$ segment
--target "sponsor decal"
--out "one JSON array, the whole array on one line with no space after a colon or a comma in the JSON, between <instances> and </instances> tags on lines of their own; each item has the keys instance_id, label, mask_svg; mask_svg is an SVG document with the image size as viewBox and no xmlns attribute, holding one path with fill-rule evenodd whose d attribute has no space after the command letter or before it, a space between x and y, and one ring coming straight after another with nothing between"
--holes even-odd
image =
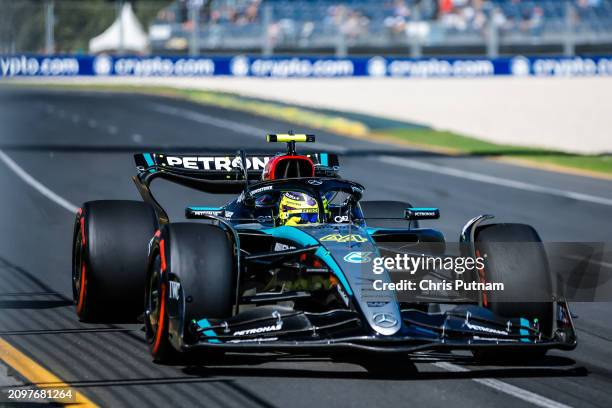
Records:
<instances>
[{"instance_id":1,"label":"sponsor decal","mask_svg":"<svg viewBox=\"0 0 612 408\"><path fill-rule=\"evenodd\" d=\"M295 201L300 201L301 203L302 197L302 196L292 192L287 192L283 193L283 195L288 198Z\"/></svg>"},{"instance_id":2,"label":"sponsor decal","mask_svg":"<svg viewBox=\"0 0 612 408\"><path fill-rule=\"evenodd\" d=\"M367 238L357 234L350 234L346 235L338 234L330 234L321 238L320 241L324 241L324 242L328 241L339 242L343 243L346 242L356 242L361 243L369 241Z\"/></svg>"},{"instance_id":3,"label":"sponsor decal","mask_svg":"<svg viewBox=\"0 0 612 408\"><path fill-rule=\"evenodd\" d=\"M156 76L207 76L214 75L215 71L215 61L209 58L179 58L153 57L147 58L125 57L123 58L115 58L114 63L114 71L116 75L125 76L139 76L143 77Z\"/></svg>"},{"instance_id":4,"label":"sponsor decal","mask_svg":"<svg viewBox=\"0 0 612 408\"><path fill-rule=\"evenodd\" d=\"M394 316L389 313L378 313L373 316L373 321L377 326L385 328L389 328L395 326L398 322L398 321Z\"/></svg>"},{"instance_id":5,"label":"sponsor decal","mask_svg":"<svg viewBox=\"0 0 612 408\"><path fill-rule=\"evenodd\" d=\"M423 60L403 60L405 59L394 60L388 65L387 70L390 75L394 77L418 77L422 78L435 77L475 77L490 76L495 74L495 66L492 60L484 59L469 59L447 60L431 58Z\"/></svg>"},{"instance_id":6,"label":"sponsor decal","mask_svg":"<svg viewBox=\"0 0 612 408\"><path fill-rule=\"evenodd\" d=\"M532 59L531 65L533 74L537 76L581 76L608 75L612 74L612 58L602 58L574 57L572 58L542 58Z\"/></svg>"},{"instance_id":7,"label":"sponsor decal","mask_svg":"<svg viewBox=\"0 0 612 408\"><path fill-rule=\"evenodd\" d=\"M368 307L375 307L375 308L379 307L383 307L389 303L388 301L371 301L367 302L367 304Z\"/></svg>"},{"instance_id":8,"label":"sponsor decal","mask_svg":"<svg viewBox=\"0 0 612 408\"><path fill-rule=\"evenodd\" d=\"M80 58L72 57L36 57L21 55L20 56L0 57L0 76L4 77L11 76L68 76L78 75L80 71Z\"/></svg>"},{"instance_id":9,"label":"sponsor decal","mask_svg":"<svg viewBox=\"0 0 612 408\"><path fill-rule=\"evenodd\" d=\"M294 58L284 58L282 59L254 59L250 64L249 68L251 76L262 77L334 77L353 76L355 69L353 61L346 59L334 59L336 58L324 59Z\"/></svg>"},{"instance_id":10,"label":"sponsor decal","mask_svg":"<svg viewBox=\"0 0 612 408\"><path fill-rule=\"evenodd\" d=\"M276 341L279 339L276 337L267 337L263 338L243 339L239 339L229 340L228 343L253 343Z\"/></svg>"},{"instance_id":11,"label":"sponsor decal","mask_svg":"<svg viewBox=\"0 0 612 408\"><path fill-rule=\"evenodd\" d=\"M269 185L271 186L266 186L255 189L250 191L251 194L257 194L266 191L272 190L273 188L273 186Z\"/></svg>"},{"instance_id":12,"label":"sponsor decal","mask_svg":"<svg viewBox=\"0 0 612 408\"><path fill-rule=\"evenodd\" d=\"M387 63L384 57L377 56L368 60L367 67L367 72L369 76L376 77L382 77L386 76L387 72Z\"/></svg>"},{"instance_id":13,"label":"sponsor decal","mask_svg":"<svg viewBox=\"0 0 612 408\"><path fill-rule=\"evenodd\" d=\"M242 169L240 157L231 158L228 156L223 157L219 156L167 156L163 164L172 167L180 167L185 169L196 170L230 171ZM247 165L247 169L259 170L263 170L270 158L268 157L252 157L246 159Z\"/></svg>"},{"instance_id":14,"label":"sponsor decal","mask_svg":"<svg viewBox=\"0 0 612 408\"><path fill-rule=\"evenodd\" d=\"M340 216L335 216L334 218L334 222L337 223L345 223L349 222L349 216L347 215L342 215Z\"/></svg>"},{"instance_id":15,"label":"sponsor decal","mask_svg":"<svg viewBox=\"0 0 612 408\"><path fill-rule=\"evenodd\" d=\"M237 331L232 334L235 336L239 336L257 334L269 332L277 331L282 329L283 323L284 322L280 321L276 323L276 324L268 326L264 326L256 328Z\"/></svg>"},{"instance_id":16,"label":"sponsor decal","mask_svg":"<svg viewBox=\"0 0 612 408\"><path fill-rule=\"evenodd\" d=\"M180 287L180 283L175 281L170 281L169 284L169 298L171 299L178 300L179 298Z\"/></svg>"},{"instance_id":17,"label":"sponsor decal","mask_svg":"<svg viewBox=\"0 0 612 408\"><path fill-rule=\"evenodd\" d=\"M372 252L363 252L356 251L348 253L343 259L347 262L360 264L372 262L371 254L372 256Z\"/></svg>"},{"instance_id":18,"label":"sponsor decal","mask_svg":"<svg viewBox=\"0 0 612 408\"><path fill-rule=\"evenodd\" d=\"M296 208L298 209L286 210L287 215L288 214L294 214L313 213L318 213L318 209L316 208Z\"/></svg>"},{"instance_id":19,"label":"sponsor decal","mask_svg":"<svg viewBox=\"0 0 612 408\"><path fill-rule=\"evenodd\" d=\"M227 218L231 218L233 216L234 212L230 211L225 211L224 215L226 219Z\"/></svg>"},{"instance_id":20,"label":"sponsor decal","mask_svg":"<svg viewBox=\"0 0 612 408\"><path fill-rule=\"evenodd\" d=\"M211 215L218 216L222 214L222 212L220 211L199 210L198 210L193 212L193 215L199 216L204 215Z\"/></svg>"},{"instance_id":21,"label":"sponsor decal","mask_svg":"<svg viewBox=\"0 0 612 408\"><path fill-rule=\"evenodd\" d=\"M240 55L235 57L231 59L230 64L230 71L232 75L241 77L248 75L250 66L248 57Z\"/></svg>"},{"instance_id":22,"label":"sponsor decal","mask_svg":"<svg viewBox=\"0 0 612 408\"><path fill-rule=\"evenodd\" d=\"M274 247L274 251L276 252L289 250L296 249L296 247L281 243L276 243Z\"/></svg>"},{"instance_id":23,"label":"sponsor decal","mask_svg":"<svg viewBox=\"0 0 612 408\"><path fill-rule=\"evenodd\" d=\"M435 208L407 208L405 211L406 218L411 220L418 219L438 219L440 215L439 209Z\"/></svg>"},{"instance_id":24,"label":"sponsor decal","mask_svg":"<svg viewBox=\"0 0 612 408\"><path fill-rule=\"evenodd\" d=\"M96 57L93 62L92 68L95 75L101 76L105 76L111 74L112 69L113 65L112 58L107 55L103 54Z\"/></svg>"},{"instance_id":25,"label":"sponsor decal","mask_svg":"<svg viewBox=\"0 0 612 408\"><path fill-rule=\"evenodd\" d=\"M192 214L196 216L207 215L219 216L223 215L223 210L194 210L193 209Z\"/></svg>"},{"instance_id":26,"label":"sponsor decal","mask_svg":"<svg viewBox=\"0 0 612 408\"><path fill-rule=\"evenodd\" d=\"M532 76L602 76L612 75L612 58L607 56L528 58L523 57L505 58L386 58L379 56L368 58L312 58L308 57L270 58L255 58L242 55L217 57L125 56L110 57L105 55L68 57L62 55L52 56L17 54L0 56L0 77L13 76L114 76L155 77L200 77L228 75L239 77L317 77L321 78L362 76L377 77L414 77L418 78L485 77L495 75Z\"/></svg>"},{"instance_id":27,"label":"sponsor decal","mask_svg":"<svg viewBox=\"0 0 612 408\"><path fill-rule=\"evenodd\" d=\"M315 185L322 185L323 182L321 180L317 180L311 179L312 180L308 180L308 184Z\"/></svg>"},{"instance_id":28,"label":"sponsor decal","mask_svg":"<svg viewBox=\"0 0 612 408\"><path fill-rule=\"evenodd\" d=\"M418 217L425 217L436 216L437 214L437 212L433 211L415 211L413 214Z\"/></svg>"},{"instance_id":29,"label":"sponsor decal","mask_svg":"<svg viewBox=\"0 0 612 408\"><path fill-rule=\"evenodd\" d=\"M508 332L507 331L495 329L484 326L473 324L468 321L468 322L463 323L465 324L463 325L469 329L481 332L494 334L507 336Z\"/></svg>"},{"instance_id":30,"label":"sponsor decal","mask_svg":"<svg viewBox=\"0 0 612 408\"><path fill-rule=\"evenodd\" d=\"M515 76L528 76L531 70L529 61L526 57L518 56L511 60L510 65L510 73Z\"/></svg>"},{"instance_id":31,"label":"sponsor decal","mask_svg":"<svg viewBox=\"0 0 612 408\"><path fill-rule=\"evenodd\" d=\"M502 338L490 337L482 337L475 335L472 338L475 340L483 341L500 342L510 342L515 343L519 341L515 339Z\"/></svg>"},{"instance_id":32,"label":"sponsor decal","mask_svg":"<svg viewBox=\"0 0 612 408\"><path fill-rule=\"evenodd\" d=\"M347 294L339 283L336 285L338 293L340 297L343 301L346 307L347 306L348 307L350 303L350 300Z\"/></svg>"}]
</instances>

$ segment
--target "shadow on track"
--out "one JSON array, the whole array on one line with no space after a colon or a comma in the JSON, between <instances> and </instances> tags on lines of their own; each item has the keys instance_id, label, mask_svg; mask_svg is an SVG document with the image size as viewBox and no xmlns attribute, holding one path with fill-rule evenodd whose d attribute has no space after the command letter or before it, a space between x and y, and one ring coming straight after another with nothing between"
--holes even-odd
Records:
<instances>
[{"instance_id":1,"label":"shadow on track","mask_svg":"<svg viewBox=\"0 0 612 408\"><path fill-rule=\"evenodd\" d=\"M407 365L405 371L394 369L387 372L382 371L370 372L357 368L362 365L357 362L352 362L354 369L345 370L346 364L342 366L342 371L334 371L333 365L328 369L309 369L266 367L256 367L265 363L280 362L295 364L306 362L321 362L329 364L332 360L323 358L297 358L285 357L279 358L257 355L228 355L209 362L205 365L194 365L186 366L182 371L186 374L206 378L231 376L232 377L269 377L343 379L368 380L375 379L421 381L432 380L449 380L483 378L524 378L553 377L583 377L588 375L589 371L583 367L576 367L574 360L562 357L552 356L518 366L509 366L488 367L478 370L461 372L439 371L420 371ZM476 363L472 362L475 367L483 367Z\"/></svg>"},{"instance_id":2,"label":"shadow on track","mask_svg":"<svg viewBox=\"0 0 612 408\"><path fill-rule=\"evenodd\" d=\"M409 370L403 375L393 373L387 376L378 373L373 377L377 379L407 381L448 380L485 378L524 378L583 377L588 375L588 370L581 367L567 369L533 368L511 368L488 369L464 372L431 371L423 372ZM369 380L373 379L372 374L366 371L338 371L279 368L249 367L198 367L187 367L183 370L186 374L195 375L206 378L223 376L242 377L267 377L290 378L312 378Z\"/></svg>"}]
</instances>

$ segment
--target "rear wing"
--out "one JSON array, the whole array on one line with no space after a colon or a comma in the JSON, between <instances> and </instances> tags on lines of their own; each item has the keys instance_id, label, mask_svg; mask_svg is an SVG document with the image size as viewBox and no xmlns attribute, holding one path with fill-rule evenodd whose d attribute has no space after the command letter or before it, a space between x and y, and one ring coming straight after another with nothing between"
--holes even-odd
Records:
<instances>
[{"instance_id":1,"label":"rear wing","mask_svg":"<svg viewBox=\"0 0 612 408\"><path fill-rule=\"evenodd\" d=\"M155 198L150 189L150 185L153 180L160 178L207 193L228 194L241 193L248 185L248 180L260 180L265 166L276 155L246 155L242 150L235 154L219 155L189 155L158 153L141 153L133 155L139 173L132 178L144 201L152 205L161 224L169 222L167 213ZM339 163L337 155L325 153L313 153L307 155L312 161L315 166L315 177L338 177ZM246 162L246 172L242 168L242 157Z\"/></svg>"},{"instance_id":2,"label":"rear wing","mask_svg":"<svg viewBox=\"0 0 612 408\"><path fill-rule=\"evenodd\" d=\"M140 153L133 156L140 176L162 172L172 173L198 179L214 181L245 181L244 173L241 167L241 154L215 155L189 155L158 153ZM304 155L312 160L315 167L315 177L336 177L339 169L339 162L337 154L323 153L313 153ZM264 155L246 155L247 172L249 180L259 180L268 161L273 158L274 154Z\"/></svg>"}]
</instances>

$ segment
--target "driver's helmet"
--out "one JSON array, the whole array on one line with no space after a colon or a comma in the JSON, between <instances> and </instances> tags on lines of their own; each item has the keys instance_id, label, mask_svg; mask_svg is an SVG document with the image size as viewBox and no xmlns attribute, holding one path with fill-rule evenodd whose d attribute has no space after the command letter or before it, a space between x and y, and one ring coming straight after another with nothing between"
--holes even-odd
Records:
<instances>
[{"instance_id":1,"label":"driver's helmet","mask_svg":"<svg viewBox=\"0 0 612 408\"><path fill-rule=\"evenodd\" d=\"M289 226L311 224L319 222L319 210L317 201L312 197L305 193L299 192L283 192L279 204L279 224Z\"/></svg>"}]
</instances>

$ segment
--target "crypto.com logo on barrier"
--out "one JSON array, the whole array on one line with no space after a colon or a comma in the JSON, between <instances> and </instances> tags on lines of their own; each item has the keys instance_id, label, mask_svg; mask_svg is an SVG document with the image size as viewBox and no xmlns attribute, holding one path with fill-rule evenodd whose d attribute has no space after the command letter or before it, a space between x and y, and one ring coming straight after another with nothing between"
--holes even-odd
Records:
<instances>
[{"instance_id":1,"label":"crypto.com logo on barrier","mask_svg":"<svg viewBox=\"0 0 612 408\"><path fill-rule=\"evenodd\" d=\"M347 58L323 57L256 57L243 55L210 57L164 56L113 56L109 55L85 56L50 56L20 54L16 55L0 55L0 77L40 76L44 77L67 76L116 76L139 77L198 77L221 76L287 78L391 77L410 78L469 78L499 76L560 76L564 77L587 76L612 76L612 57L540 57L484 58L388 58L380 56Z\"/></svg>"}]
</instances>

